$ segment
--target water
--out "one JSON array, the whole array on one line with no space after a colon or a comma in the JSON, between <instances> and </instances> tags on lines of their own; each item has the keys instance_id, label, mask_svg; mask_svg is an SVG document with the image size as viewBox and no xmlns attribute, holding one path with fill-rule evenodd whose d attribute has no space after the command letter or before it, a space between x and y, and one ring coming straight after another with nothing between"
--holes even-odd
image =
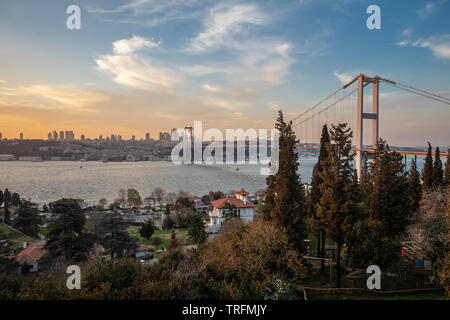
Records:
<instances>
[{"instance_id":1,"label":"water","mask_svg":"<svg viewBox=\"0 0 450 320\"><path fill-rule=\"evenodd\" d=\"M243 188L251 193L266 187L265 177L260 175L260 167L255 165L175 165L168 161L146 162L83 162L61 161L35 162L21 161L0 161L0 189L8 188L11 192L17 192L24 198L43 204L65 197L80 198L85 200L90 205L96 204L100 198L106 198L110 203L116 198L119 189L136 188L143 198L149 195L155 187L161 187L167 192L176 192L182 190L192 195L202 196L210 191L228 191ZM312 169L317 160L316 157L300 158L300 173L302 181L309 183L311 178ZM418 157L418 163L419 171L423 166L423 157ZM408 157L408 167L412 158Z\"/></svg>"}]
</instances>

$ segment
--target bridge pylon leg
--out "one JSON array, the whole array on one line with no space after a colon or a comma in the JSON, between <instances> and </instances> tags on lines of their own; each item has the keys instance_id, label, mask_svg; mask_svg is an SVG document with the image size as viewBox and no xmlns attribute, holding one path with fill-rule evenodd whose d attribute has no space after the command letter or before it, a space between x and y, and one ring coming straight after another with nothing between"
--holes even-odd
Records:
<instances>
[{"instance_id":1,"label":"bridge pylon leg","mask_svg":"<svg viewBox=\"0 0 450 320\"><path fill-rule=\"evenodd\" d=\"M356 158L356 168L359 179L361 176L361 170L363 161L371 155L376 148L379 137L379 77L369 78L362 74L357 77L358 87L357 110L357 119L355 140ZM373 98L372 113L364 113L364 87L370 83L373 83ZM371 149L367 148L363 145L364 141L363 139L364 133L364 119L372 120L372 130Z\"/></svg>"}]
</instances>

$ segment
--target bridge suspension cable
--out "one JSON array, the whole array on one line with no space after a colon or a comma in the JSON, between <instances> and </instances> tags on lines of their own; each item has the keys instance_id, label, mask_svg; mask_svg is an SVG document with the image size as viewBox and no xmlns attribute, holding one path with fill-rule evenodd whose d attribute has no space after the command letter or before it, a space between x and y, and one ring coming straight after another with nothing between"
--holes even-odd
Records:
<instances>
[{"instance_id":1,"label":"bridge suspension cable","mask_svg":"<svg viewBox=\"0 0 450 320\"><path fill-rule=\"evenodd\" d=\"M380 82L381 81L393 87L412 93L431 99L450 105L450 99L427 91L415 88L411 86L391 81L387 81L384 79L380 78Z\"/></svg>"},{"instance_id":2,"label":"bridge suspension cable","mask_svg":"<svg viewBox=\"0 0 450 320\"><path fill-rule=\"evenodd\" d=\"M311 119L325 111L329 109L340 102L344 100L349 96L357 91L358 89L356 88L349 93L345 95L341 98L332 103L326 107L307 118L301 121L296 123L292 126L293 128ZM336 93L343 89L342 88L338 90L337 89ZM302 115L303 115L307 113L305 111ZM300 116L297 116L296 119L298 119L301 115ZM311 109L307 111L309 111L313 109L312 107ZM323 101L327 100L328 99L324 99Z\"/></svg>"}]
</instances>

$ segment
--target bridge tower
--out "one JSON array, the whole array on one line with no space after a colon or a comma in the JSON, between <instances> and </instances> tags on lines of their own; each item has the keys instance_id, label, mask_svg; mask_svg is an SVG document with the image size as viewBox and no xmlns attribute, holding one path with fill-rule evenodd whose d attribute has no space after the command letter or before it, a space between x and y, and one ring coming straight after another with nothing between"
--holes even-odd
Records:
<instances>
[{"instance_id":1,"label":"bridge tower","mask_svg":"<svg viewBox=\"0 0 450 320\"><path fill-rule=\"evenodd\" d=\"M376 75L373 79L362 74L360 74L350 83L346 85L346 87L356 81L358 85L357 108L357 119L355 139L356 155L356 168L359 178L361 175L361 169L365 157L369 158L373 157L379 137L379 82L380 78ZM364 89L368 84L372 84L373 89L372 100L372 113L364 113ZM372 120L371 149L363 145L364 125L364 120Z\"/></svg>"}]
</instances>

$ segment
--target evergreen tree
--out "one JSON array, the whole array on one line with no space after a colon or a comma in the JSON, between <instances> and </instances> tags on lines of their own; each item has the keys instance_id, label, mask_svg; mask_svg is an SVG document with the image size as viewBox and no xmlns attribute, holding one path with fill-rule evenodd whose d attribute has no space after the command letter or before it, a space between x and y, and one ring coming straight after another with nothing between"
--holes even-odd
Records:
<instances>
[{"instance_id":1,"label":"evergreen tree","mask_svg":"<svg viewBox=\"0 0 450 320\"><path fill-rule=\"evenodd\" d=\"M171 234L171 238L169 243L167 247L168 250L176 249L178 246L178 242L176 238L176 232L174 227L172 227Z\"/></svg>"},{"instance_id":2,"label":"evergreen tree","mask_svg":"<svg viewBox=\"0 0 450 320\"><path fill-rule=\"evenodd\" d=\"M89 252L93 245L92 237L84 231L86 219L79 205L75 202L62 200L57 202L53 206L53 213L56 214L56 219L49 222L48 231L48 240L45 247L53 256L60 253L69 259L75 261L85 260Z\"/></svg>"},{"instance_id":3,"label":"evergreen tree","mask_svg":"<svg viewBox=\"0 0 450 320\"><path fill-rule=\"evenodd\" d=\"M279 110L276 126L279 132L279 159L278 170L276 174L268 177L266 181L268 186L266 196L266 203L263 209L264 219L267 221L271 221L286 231L290 241L296 249L302 252L304 248L305 231L306 227L305 223L306 213L306 203L304 189L298 171L298 155L295 151L297 140L293 131L291 122L287 123L284 120L283 113Z\"/></svg>"},{"instance_id":4,"label":"evergreen tree","mask_svg":"<svg viewBox=\"0 0 450 320\"><path fill-rule=\"evenodd\" d=\"M6 188L3 194L4 210L4 221L6 224L10 224L10 215L9 206L11 203L11 194L7 188Z\"/></svg>"},{"instance_id":5,"label":"evergreen tree","mask_svg":"<svg viewBox=\"0 0 450 320\"><path fill-rule=\"evenodd\" d=\"M420 181L420 175L417 169L417 166L416 159L413 159L411 163L411 167L409 171L407 180L408 182L408 191L409 197L411 204L411 208L416 212L417 212L422 196L422 187Z\"/></svg>"},{"instance_id":6,"label":"evergreen tree","mask_svg":"<svg viewBox=\"0 0 450 320\"><path fill-rule=\"evenodd\" d=\"M450 147L447 152L447 160L445 165L445 169L443 182L445 186L450 186ZM1 205L1 201L0 203Z\"/></svg>"},{"instance_id":7,"label":"evergreen tree","mask_svg":"<svg viewBox=\"0 0 450 320\"><path fill-rule=\"evenodd\" d=\"M369 207L369 200L372 190L372 183L369 168L367 157L368 156L364 155L363 162L363 164L361 168L360 187L361 193L361 199L365 207Z\"/></svg>"},{"instance_id":8,"label":"evergreen tree","mask_svg":"<svg viewBox=\"0 0 450 320\"><path fill-rule=\"evenodd\" d=\"M443 175L442 162L440 158L440 151L438 146L435 153L435 158L433 166L432 177L432 183L434 187L437 187L442 186L443 182Z\"/></svg>"},{"instance_id":9,"label":"evergreen tree","mask_svg":"<svg viewBox=\"0 0 450 320\"><path fill-rule=\"evenodd\" d=\"M141 228L139 232L141 236L149 240L152 235L153 235L155 227L154 229L154 227L150 220L149 222L145 223Z\"/></svg>"},{"instance_id":10,"label":"evergreen tree","mask_svg":"<svg viewBox=\"0 0 450 320\"><path fill-rule=\"evenodd\" d=\"M346 237L350 236L353 232L355 218L358 210L352 194L353 182L353 169L351 164L355 155L351 152L351 143L352 133L346 124L340 124L336 126L333 125L330 132L331 136L331 143L327 143L327 149L328 155L326 159L322 161L322 166L323 170L320 175L323 182L320 184L321 198L317 208L317 215L325 229L327 236L331 237L337 244L337 255L336 259L337 275L337 286L341 288L341 247Z\"/></svg>"},{"instance_id":11,"label":"evergreen tree","mask_svg":"<svg viewBox=\"0 0 450 320\"><path fill-rule=\"evenodd\" d=\"M310 192L308 196L308 223L312 231L316 232L317 242L317 256L323 258L325 254L325 236L324 227L320 224L320 220L318 219L316 214L317 206L320 201L321 195L320 189L320 185L322 181L320 174L323 170L321 165L322 161L326 159L328 155L326 145L330 142L330 138L327 125L325 124L322 128L322 133L320 143L320 150L318 160L313 169ZM321 273L325 275L325 267L323 259L321 262Z\"/></svg>"},{"instance_id":12,"label":"evergreen tree","mask_svg":"<svg viewBox=\"0 0 450 320\"><path fill-rule=\"evenodd\" d=\"M428 141L428 147L427 154L425 160L424 167L422 172L423 188L426 189L431 188L433 184L433 180L432 175L433 169L432 148L430 143Z\"/></svg>"},{"instance_id":13,"label":"evergreen tree","mask_svg":"<svg viewBox=\"0 0 450 320\"><path fill-rule=\"evenodd\" d=\"M102 219L101 226L99 231L97 231L97 236L100 244L107 250L109 250L112 259L117 256L119 258L123 257L124 251L131 251L137 248L137 240L135 237L131 237L127 231L127 224L124 222L122 217L117 213L111 213L113 214L102 215Z\"/></svg>"},{"instance_id":14,"label":"evergreen tree","mask_svg":"<svg viewBox=\"0 0 450 320\"><path fill-rule=\"evenodd\" d=\"M20 195L17 193L13 193L11 197L11 204L15 207L19 206L20 202Z\"/></svg>"},{"instance_id":15,"label":"evergreen tree","mask_svg":"<svg viewBox=\"0 0 450 320\"><path fill-rule=\"evenodd\" d=\"M188 226L188 237L193 240L197 243L201 243L205 241L206 237L205 224L204 224L202 215L198 213L194 213L189 219Z\"/></svg>"},{"instance_id":16,"label":"evergreen tree","mask_svg":"<svg viewBox=\"0 0 450 320\"><path fill-rule=\"evenodd\" d=\"M21 205L17 212L18 216L14 222L14 227L18 229L23 232L23 233L32 237L37 237L39 232L39 225L41 224L41 220L38 214L38 210L30 207L26 205Z\"/></svg>"},{"instance_id":17,"label":"evergreen tree","mask_svg":"<svg viewBox=\"0 0 450 320\"><path fill-rule=\"evenodd\" d=\"M391 152L386 142L381 139L378 143L375 158L371 165L371 172L373 184L373 191L371 195L369 210L371 218L375 220L381 220L385 234L391 237L395 237L404 232L406 227L409 223L411 212L411 204L409 198L409 191L406 174L404 171L403 159L402 155L396 152Z\"/></svg>"}]
</instances>

